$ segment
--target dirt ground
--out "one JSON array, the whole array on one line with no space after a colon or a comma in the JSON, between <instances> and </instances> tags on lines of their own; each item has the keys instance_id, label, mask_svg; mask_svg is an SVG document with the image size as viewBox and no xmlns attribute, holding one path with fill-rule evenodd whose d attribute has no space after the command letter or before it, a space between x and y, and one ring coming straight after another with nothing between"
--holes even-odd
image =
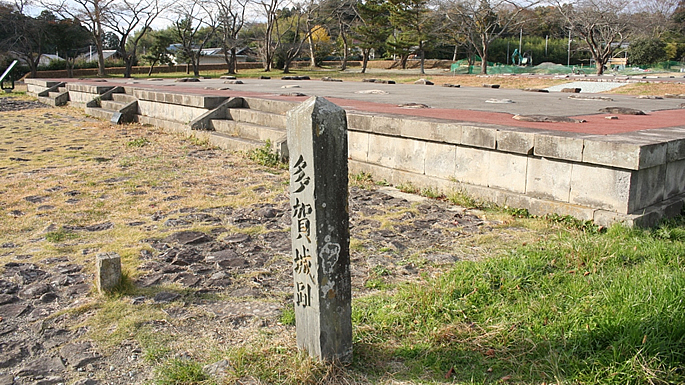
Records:
<instances>
[{"instance_id":1,"label":"dirt ground","mask_svg":"<svg viewBox=\"0 0 685 385\"><path fill-rule=\"evenodd\" d=\"M81 111L70 108L48 108L26 98L0 97L0 384L144 384L156 378L155 368L165 359L190 358L211 364L227 349L253 344L267 333L282 336L284 346L294 346L294 328L284 319L292 305L292 281L290 251L290 214L287 170L260 166L241 153L227 153L192 140L169 135L156 128L137 125L114 126L84 116ZM363 175L351 177L350 199L353 296L357 298L424 275L436 275L461 259L476 259L541 235L517 226L506 216L490 215L440 201L406 195L376 184ZM95 257L102 252L121 255L125 281L114 295L102 296L94 288Z\"/></svg>"}]
</instances>

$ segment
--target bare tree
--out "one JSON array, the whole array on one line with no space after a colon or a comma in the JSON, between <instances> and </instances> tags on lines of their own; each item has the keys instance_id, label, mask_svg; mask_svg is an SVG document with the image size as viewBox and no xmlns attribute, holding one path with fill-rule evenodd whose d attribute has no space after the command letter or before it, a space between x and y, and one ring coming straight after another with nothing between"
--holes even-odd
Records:
<instances>
[{"instance_id":1,"label":"bare tree","mask_svg":"<svg viewBox=\"0 0 685 385\"><path fill-rule=\"evenodd\" d=\"M119 36L119 42L117 48L117 52L123 60L125 65L124 77L127 78L131 76L132 67L136 60L136 52L138 44L145 34L151 30L150 25L160 14L163 8L157 0L121 0L117 3L111 5L111 17L105 20L106 26ZM133 35L133 32L140 27L142 32Z\"/></svg>"},{"instance_id":2,"label":"bare tree","mask_svg":"<svg viewBox=\"0 0 685 385\"><path fill-rule=\"evenodd\" d=\"M448 21L453 24L452 28L457 29L474 48L481 58L481 74L487 74L487 61L489 53L489 48L492 42L504 33L513 29L526 22L521 12L539 3L537 0L514 1L510 0L479 0L475 1L463 0L456 2L446 0L443 4L443 11Z\"/></svg>"},{"instance_id":3,"label":"bare tree","mask_svg":"<svg viewBox=\"0 0 685 385\"><path fill-rule=\"evenodd\" d=\"M42 5L64 18L70 18L78 20L86 27L92 36L97 51L98 59L98 76L105 76L106 72L105 67L105 61L103 51L103 42L105 33L104 26L112 16L112 8L115 0L59 0L56 4L47 0Z\"/></svg>"},{"instance_id":4,"label":"bare tree","mask_svg":"<svg viewBox=\"0 0 685 385\"><path fill-rule=\"evenodd\" d=\"M674 22L673 16L681 2L678 0L642 0L636 3L633 12L632 19L634 20L631 24L641 26L635 29L636 34L642 35L647 37L660 39L669 32L675 30L676 26Z\"/></svg>"},{"instance_id":5,"label":"bare tree","mask_svg":"<svg viewBox=\"0 0 685 385\"><path fill-rule=\"evenodd\" d=\"M631 31L628 12L630 4L629 0L577 0L572 3L557 3L557 8L563 16L572 32L583 40L596 64L598 76L603 74L605 66L616 50L620 48L624 41L628 38Z\"/></svg>"},{"instance_id":6,"label":"bare tree","mask_svg":"<svg viewBox=\"0 0 685 385\"><path fill-rule=\"evenodd\" d=\"M227 64L229 74L235 74L237 71L237 48L242 42L239 38L240 33L245 23L245 13L251 0L216 0L219 11L219 15L218 32L221 37L221 42L225 60Z\"/></svg>"},{"instance_id":7,"label":"bare tree","mask_svg":"<svg viewBox=\"0 0 685 385\"><path fill-rule=\"evenodd\" d=\"M327 5L329 8L324 10L324 12L331 15L337 24L338 30L338 35L342 41L343 55L340 71L345 71L347 67L347 63L349 54L350 42L350 36L353 24L358 20L358 14L356 8L356 1L352 0L334 0L328 2Z\"/></svg>"},{"instance_id":8,"label":"bare tree","mask_svg":"<svg viewBox=\"0 0 685 385\"><path fill-rule=\"evenodd\" d=\"M271 71L275 50L273 36L275 26L276 26L278 16L277 12L280 5L280 0L261 0L259 4L264 11L264 15L266 19L264 35L258 43L258 48L264 64L264 71L267 72Z\"/></svg>"},{"instance_id":9,"label":"bare tree","mask_svg":"<svg viewBox=\"0 0 685 385\"><path fill-rule=\"evenodd\" d=\"M218 18L215 10L211 8L212 4L197 0L189 3L181 4L174 11L176 17L173 23L174 30L176 35L175 37L181 44L181 48L180 57L186 60L192 66L194 76L199 76L199 67L202 51L205 46L215 34L219 17Z\"/></svg>"}]
</instances>

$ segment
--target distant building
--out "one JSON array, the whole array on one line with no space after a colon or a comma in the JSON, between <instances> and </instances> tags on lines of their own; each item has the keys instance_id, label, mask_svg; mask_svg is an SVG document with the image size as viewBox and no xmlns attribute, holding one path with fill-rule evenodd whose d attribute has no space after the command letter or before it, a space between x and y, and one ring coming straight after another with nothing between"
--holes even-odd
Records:
<instances>
[{"instance_id":1,"label":"distant building","mask_svg":"<svg viewBox=\"0 0 685 385\"><path fill-rule=\"evenodd\" d=\"M57 55L49 54L44 54L40 57L38 66L48 66L53 61L62 61L66 60L62 58Z\"/></svg>"},{"instance_id":2,"label":"distant building","mask_svg":"<svg viewBox=\"0 0 685 385\"><path fill-rule=\"evenodd\" d=\"M94 48L93 50L78 56L75 60L80 61L92 62L98 60L98 56L97 52ZM115 60L120 58L116 50L103 50L103 55L105 60Z\"/></svg>"},{"instance_id":3,"label":"distant building","mask_svg":"<svg viewBox=\"0 0 685 385\"><path fill-rule=\"evenodd\" d=\"M201 50L200 61L200 65L211 64L226 64L223 48L206 48ZM237 62L246 62L251 51L249 47L245 47L237 50L236 58ZM176 54L181 48L181 44L172 44L167 48L170 53ZM177 58L174 56L172 60L174 64L186 64L184 63L177 63Z\"/></svg>"}]
</instances>

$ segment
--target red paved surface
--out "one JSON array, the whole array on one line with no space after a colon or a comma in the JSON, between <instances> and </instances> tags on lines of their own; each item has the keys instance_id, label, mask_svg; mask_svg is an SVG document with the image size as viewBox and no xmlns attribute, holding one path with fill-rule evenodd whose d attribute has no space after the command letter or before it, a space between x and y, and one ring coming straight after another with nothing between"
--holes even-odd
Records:
<instances>
[{"instance_id":1,"label":"red paved surface","mask_svg":"<svg viewBox=\"0 0 685 385\"><path fill-rule=\"evenodd\" d=\"M570 117L587 120L585 123L547 123L525 122L512 119L513 114L503 113L457 109L413 109L401 108L391 104L376 103L351 99L329 98L330 101L349 109L361 111L445 119L462 122L483 123L526 128L551 130L587 134L608 135L625 133L648 129L671 127L685 125L685 109L656 111L644 116L619 115L618 120L609 120L605 118L612 114L600 114ZM240 96L292 101L304 101L309 97L288 96L264 93L229 90L212 90L189 86L185 86L181 83L176 83L173 87L150 84L125 84L116 82L96 82L85 80L78 80L78 82L94 85L117 85L151 89L166 92L221 96ZM65 82L76 82L75 79L54 79Z\"/></svg>"}]
</instances>

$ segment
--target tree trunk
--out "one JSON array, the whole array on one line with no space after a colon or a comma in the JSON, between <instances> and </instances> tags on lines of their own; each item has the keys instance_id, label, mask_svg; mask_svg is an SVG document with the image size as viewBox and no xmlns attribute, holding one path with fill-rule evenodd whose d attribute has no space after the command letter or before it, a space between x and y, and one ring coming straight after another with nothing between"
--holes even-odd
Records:
<instances>
[{"instance_id":1,"label":"tree trunk","mask_svg":"<svg viewBox=\"0 0 685 385\"><path fill-rule=\"evenodd\" d=\"M425 67L424 69L425 63L425 53L421 43L420 45L420 74L425 74Z\"/></svg>"},{"instance_id":2,"label":"tree trunk","mask_svg":"<svg viewBox=\"0 0 685 385\"><path fill-rule=\"evenodd\" d=\"M289 74L290 72L289 67L290 69L291 62L292 61L287 59L284 61L284 65L283 72L285 74Z\"/></svg>"},{"instance_id":3,"label":"tree trunk","mask_svg":"<svg viewBox=\"0 0 685 385\"><path fill-rule=\"evenodd\" d=\"M200 76L199 69L199 57L195 60L192 61L193 73L195 77L199 77Z\"/></svg>"},{"instance_id":4,"label":"tree trunk","mask_svg":"<svg viewBox=\"0 0 685 385\"><path fill-rule=\"evenodd\" d=\"M484 42L483 41L481 56L481 74L487 74L487 67L488 45Z\"/></svg>"},{"instance_id":5,"label":"tree trunk","mask_svg":"<svg viewBox=\"0 0 685 385\"><path fill-rule=\"evenodd\" d=\"M73 78L73 71L75 59L69 59L68 57L66 58L67 76L69 78Z\"/></svg>"},{"instance_id":6,"label":"tree trunk","mask_svg":"<svg viewBox=\"0 0 685 385\"><path fill-rule=\"evenodd\" d=\"M408 57L409 57L409 54L402 54L400 58L401 69L406 70Z\"/></svg>"},{"instance_id":7,"label":"tree trunk","mask_svg":"<svg viewBox=\"0 0 685 385\"><path fill-rule=\"evenodd\" d=\"M237 72L237 55L236 48L234 47L232 48L231 49L230 55L231 57L229 67L229 74L236 74Z\"/></svg>"},{"instance_id":8,"label":"tree trunk","mask_svg":"<svg viewBox=\"0 0 685 385\"><path fill-rule=\"evenodd\" d=\"M369 60L370 49L366 48L368 49L362 49L362 57L363 55L362 68L361 73L365 73L367 68L368 58Z\"/></svg>"},{"instance_id":9,"label":"tree trunk","mask_svg":"<svg viewBox=\"0 0 685 385\"><path fill-rule=\"evenodd\" d=\"M346 69L348 57L348 53L349 49L346 35L341 31L340 35L343 41L343 58L340 71L345 71Z\"/></svg>"},{"instance_id":10,"label":"tree trunk","mask_svg":"<svg viewBox=\"0 0 685 385\"><path fill-rule=\"evenodd\" d=\"M603 75L604 71L605 62L601 60L596 60L596 74L599 75Z\"/></svg>"},{"instance_id":11,"label":"tree trunk","mask_svg":"<svg viewBox=\"0 0 685 385\"><path fill-rule=\"evenodd\" d=\"M125 78L131 78L132 69L133 63L133 57L131 56L127 56L124 60L125 66L125 70L123 76Z\"/></svg>"},{"instance_id":12,"label":"tree trunk","mask_svg":"<svg viewBox=\"0 0 685 385\"><path fill-rule=\"evenodd\" d=\"M151 63L148 73L148 77L150 77L153 71L154 66L156 63L156 62L154 59Z\"/></svg>"},{"instance_id":13,"label":"tree trunk","mask_svg":"<svg viewBox=\"0 0 685 385\"><path fill-rule=\"evenodd\" d=\"M317 67L317 64L315 58L315 52L313 40L312 35L310 32L307 38L309 46L310 54L310 65L312 68Z\"/></svg>"}]
</instances>

